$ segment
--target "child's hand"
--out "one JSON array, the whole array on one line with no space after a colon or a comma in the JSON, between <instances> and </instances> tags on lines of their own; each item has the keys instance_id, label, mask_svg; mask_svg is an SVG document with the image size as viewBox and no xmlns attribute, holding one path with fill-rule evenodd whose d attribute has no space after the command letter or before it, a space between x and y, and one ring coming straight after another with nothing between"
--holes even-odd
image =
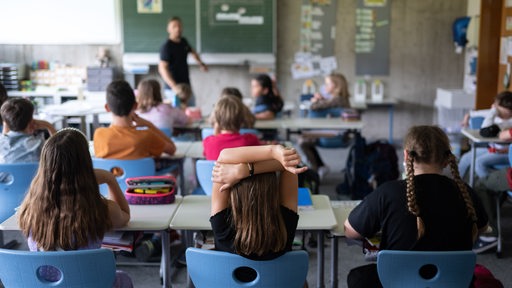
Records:
<instances>
[{"instance_id":1,"label":"child's hand","mask_svg":"<svg viewBox=\"0 0 512 288\"><path fill-rule=\"evenodd\" d=\"M135 127L151 127L152 123L147 120L142 118L135 113L132 113L131 115L131 119L132 121L135 125Z\"/></svg>"},{"instance_id":2,"label":"child's hand","mask_svg":"<svg viewBox=\"0 0 512 288\"><path fill-rule=\"evenodd\" d=\"M469 113L466 113L463 118L463 119L461 123L461 127L468 127L469 125L469 121L470 117Z\"/></svg>"},{"instance_id":3,"label":"child's hand","mask_svg":"<svg viewBox=\"0 0 512 288\"><path fill-rule=\"evenodd\" d=\"M98 185L103 184L109 184L115 182L117 183L117 181L114 175L108 171L107 170L99 169L94 169L94 171Z\"/></svg>"},{"instance_id":4,"label":"child's hand","mask_svg":"<svg viewBox=\"0 0 512 288\"><path fill-rule=\"evenodd\" d=\"M313 103L318 101L319 100L323 99L323 98L321 94L317 92L317 93L314 94L310 101Z\"/></svg>"},{"instance_id":5,"label":"child's hand","mask_svg":"<svg viewBox=\"0 0 512 288\"><path fill-rule=\"evenodd\" d=\"M508 141L512 139L511 129L503 129L498 135L498 136L500 140L504 140Z\"/></svg>"},{"instance_id":6,"label":"child's hand","mask_svg":"<svg viewBox=\"0 0 512 288\"><path fill-rule=\"evenodd\" d=\"M278 160L281 163L285 170L289 171L290 173L297 174L301 173L307 170L307 167L297 168L296 166L300 164L301 160L300 156L297 151L293 148L284 147L280 145L274 145L272 151L273 151L274 159Z\"/></svg>"},{"instance_id":7,"label":"child's hand","mask_svg":"<svg viewBox=\"0 0 512 288\"><path fill-rule=\"evenodd\" d=\"M237 164L230 164L226 163L216 162L212 171L212 182L221 183L223 184L220 189L221 192L228 189L233 186L237 183L242 179L248 176L248 169L247 165L243 163Z\"/></svg>"},{"instance_id":8,"label":"child's hand","mask_svg":"<svg viewBox=\"0 0 512 288\"><path fill-rule=\"evenodd\" d=\"M55 133L55 130L53 126L48 122L43 120L39 120L33 119L29 125L30 129L29 133L33 133L37 130L48 130L51 136L52 135Z\"/></svg>"}]
</instances>

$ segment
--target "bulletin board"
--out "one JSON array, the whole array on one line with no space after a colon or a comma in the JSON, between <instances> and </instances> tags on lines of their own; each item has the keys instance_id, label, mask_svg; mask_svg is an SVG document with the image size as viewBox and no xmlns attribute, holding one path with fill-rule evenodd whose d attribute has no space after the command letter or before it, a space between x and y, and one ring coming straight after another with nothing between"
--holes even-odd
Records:
<instances>
[{"instance_id":1,"label":"bulletin board","mask_svg":"<svg viewBox=\"0 0 512 288\"><path fill-rule=\"evenodd\" d=\"M365 75L374 76L378 76L389 75L390 33L390 12L391 0L357 0L356 17L355 52L356 56L356 75L361 76Z\"/></svg>"}]
</instances>

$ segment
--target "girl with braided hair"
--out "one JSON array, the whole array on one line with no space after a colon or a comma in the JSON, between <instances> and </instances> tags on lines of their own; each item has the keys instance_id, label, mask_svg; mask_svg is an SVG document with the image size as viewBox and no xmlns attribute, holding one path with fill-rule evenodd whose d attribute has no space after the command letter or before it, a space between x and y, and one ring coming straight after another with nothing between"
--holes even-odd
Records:
<instances>
[{"instance_id":1,"label":"girl with braided hair","mask_svg":"<svg viewBox=\"0 0 512 288\"><path fill-rule=\"evenodd\" d=\"M441 129L435 126L416 126L409 129L404 141L404 163L406 171L406 179L387 182L380 186L363 200L350 214L345 223L345 235L349 238L359 239L372 237L380 231L381 235L380 250L448 251L471 250L478 233L487 230L488 219L480 200L471 188L462 181L459 175L455 156L451 153L448 137ZM348 287L381 287L375 263L351 269L347 279ZM453 180L441 174L446 165L450 168Z\"/></svg>"}]
</instances>

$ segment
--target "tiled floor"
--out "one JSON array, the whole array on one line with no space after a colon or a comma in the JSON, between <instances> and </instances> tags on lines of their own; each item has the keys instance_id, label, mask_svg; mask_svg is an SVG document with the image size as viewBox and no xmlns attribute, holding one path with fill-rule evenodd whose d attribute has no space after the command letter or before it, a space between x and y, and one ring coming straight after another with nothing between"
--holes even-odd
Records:
<instances>
[{"instance_id":1,"label":"tiled floor","mask_svg":"<svg viewBox=\"0 0 512 288\"><path fill-rule=\"evenodd\" d=\"M512 228L510 224L512 223L512 204L506 202L503 207L504 248L503 258L498 259L492 251L478 255L477 262L486 266L494 273L494 275L504 283L505 287L512 287L512 273L510 273L510 267L512 267ZM326 178L321 188L321 193L330 195L332 199L336 198L334 190L336 185L341 181L342 177L340 172L345 163L346 150L335 149L330 151L325 149L320 151L331 168L331 172ZM367 263L363 258L360 246L347 246L344 239L340 239L339 252L339 267L338 271L339 287L346 287L346 276L351 268ZM143 266L122 266L118 268L130 274L136 287L161 287L159 276L159 266L153 266L147 267ZM172 273L172 283L173 287L186 287L187 279L186 268L177 268L173 266L171 271ZM315 249L308 249L309 254L310 266L307 279L310 287L316 287L316 269L317 265ZM324 276L326 287L330 287L330 256L331 250L330 239L326 239L325 275ZM6 240L14 238L22 239L20 233L6 232L5 235ZM172 246L172 258L176 257L183 248L181 245ZM23 244L19 249L26 249L26 244ZM186 171L190 171L191 167L187 165ZM192 179L187 175L186 179Z\"/></svg>"}]
</instances>

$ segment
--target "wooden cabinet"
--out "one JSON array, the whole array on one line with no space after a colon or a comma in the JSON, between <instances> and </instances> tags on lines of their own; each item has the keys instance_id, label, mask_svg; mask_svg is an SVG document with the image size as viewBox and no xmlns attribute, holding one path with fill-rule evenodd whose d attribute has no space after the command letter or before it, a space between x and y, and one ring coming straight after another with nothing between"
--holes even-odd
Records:
<instances>
[{"instance_id":1,"label":"wooden cabinet","mask_svg":"<svg viewBox=\"0 0 512 288\"><path fill-rule=\"evenodd\" d=\"M491 106L498 91L498 82L500 67L499 61L500 43L504 4L508 0L481 0L480 19L479 41L478 48L477 81L476 88L476 109L486 109Z\"/></svg>"},{"instance_id":2,"label":"wooden cabinet","mask_svg":"<svg viewBox=\"0 0 512 288\"><path fill-rule=\"evenodd\" d=\"M497 91L500 92L506 90L511 90L510 76L512 69L512 56L507 52L512 49L506 44L512 45L512 2L510 6L506 4L511 1L503 0L501 23L500 32L500 50L498 54L498 59L499 65L497 83ZM511 41L507 40L510 36ZM509 23L507 26L507 21ZM501 43L502 41L505 43Z\"/></svg>"}]
</instances>

